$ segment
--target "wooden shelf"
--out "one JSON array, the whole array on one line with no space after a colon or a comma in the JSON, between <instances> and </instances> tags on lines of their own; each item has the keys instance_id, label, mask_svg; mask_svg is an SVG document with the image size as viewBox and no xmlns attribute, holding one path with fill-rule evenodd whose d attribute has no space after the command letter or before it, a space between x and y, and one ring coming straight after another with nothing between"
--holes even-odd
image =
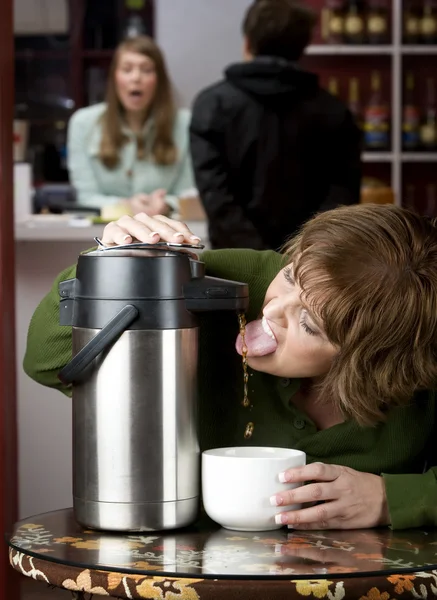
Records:
<instances>
[{"instance_id":1,"label":"wooden shelf","mask_svg":"<svg viewBox=\"0 0 437 600\"><path fill-rule=\"evenodd\" d=\"M310 45L307 49L306 54L311 56L312 55L319 56L324 55L328 56L339 55L389 55L393 54L394 49L392 45L335 45L323 44L321 45Z\"/></svg>"},{"instance_id":2,"label":"wooden shelf","mask_svg":"<svg viewBox=\"0 0 437 600\"><path fill-rule=\"evenodd\" d=\"M392 162L394 155L390 152L364 152L362 155L363 162L372 163L379 162L387 163Z\"/></svg>"},{"instance_id":3,"label":"wooden shelf","mask_svg":"<svg viewBox=\"0 0 437 600\"><path fill-rule=\"evenodd\" d=\"M400 48L403 55L437 55L437 45L414 45L408 46L410 45L406 45Z\"/></svg>"},{"instance_id":4,"label":"wooden shelf","mask_svg":"<svg viewBox=\"0 0 437 600\"><path fill-rule=\"evenodd\" d=\"M428 163L437 162L437 152L404 152L399 155L396 155L391 152L364 152L362 155L362 161L368 163L389 163L399 159L404 163Z\"/></svg>"},{"instance_id":5,"label":"wooden shelf","mask_svg":"<svg viewBox=\"0 0 437 600\"><path fill-rule=\"evenodd\" d=\"M437 45L405 45L400 47L396 50L393 45L337 45L322 44L318 45L310 45L307 49L306 54L318 56L352 55L391 55L399 51L403 55L437 55Z\"/></svg>"},{"instance_id":6,"label":"wooden shelf","mask_svg":"<svg viewBox=\"0 0 437 600\"><path fill-rule=\"evenodd\" d=\"M413 163L421 162L425 163L432 162L437 162L437 152L405 152L401 154L401 158L402 162L415 162Z\"/></svg>"}]
</instances>

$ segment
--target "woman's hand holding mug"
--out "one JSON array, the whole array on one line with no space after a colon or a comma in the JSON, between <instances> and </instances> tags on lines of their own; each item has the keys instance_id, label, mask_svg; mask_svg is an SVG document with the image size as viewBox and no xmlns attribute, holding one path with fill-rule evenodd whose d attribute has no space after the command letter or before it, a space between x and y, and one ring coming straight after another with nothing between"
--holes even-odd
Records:
<instances>
[{"instance_id":1,"label":"woman's hand holding mug","mask_svg":"<svg viewBox=\"0 0 437 600\"><path fill-rule=\"evenodd\" d=\"M360 472L347 467L316 462L303 467L290 469L280 474L280 480L284 482L303 483L301 487L273 495L270 500L271 504L278 507L277 523L286 524L293 529L349 529L370 528L390 524L384 481L382 477L369 473ZM279 513L280 507L294 504L307 504L307 508Z\"/></svg>"}]
</instances>

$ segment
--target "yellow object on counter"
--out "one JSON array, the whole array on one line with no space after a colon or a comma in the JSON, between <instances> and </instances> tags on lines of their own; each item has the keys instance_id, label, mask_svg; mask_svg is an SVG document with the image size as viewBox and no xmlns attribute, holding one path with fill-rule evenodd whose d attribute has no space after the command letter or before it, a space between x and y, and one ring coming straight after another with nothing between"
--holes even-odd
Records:
<instances>
[{"instance_id":1,"label":"yellow object on counter","mask_svg":"<svg viewBox=\"0 0 437 600\"><path fill-rule=\"evenodd\" d=\"M102 206L100 210L100 218L101 222L108 222L116 220L120 218L125 215L133 216L133 212L132 212L128 203L122 202L123 203L111 204L106 206Z\"/></svg>"}]
</instances>

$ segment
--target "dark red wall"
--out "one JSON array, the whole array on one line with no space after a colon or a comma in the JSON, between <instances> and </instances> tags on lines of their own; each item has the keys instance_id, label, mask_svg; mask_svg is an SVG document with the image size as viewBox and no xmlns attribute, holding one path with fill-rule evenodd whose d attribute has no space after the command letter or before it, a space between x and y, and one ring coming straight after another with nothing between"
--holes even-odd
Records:
<instances>
[{"instance_id":1,"label":"dark red wall","mask_svg":"<svg viewBox=\"0 0 437 600\"><path fill-rule=\"evenodd\" d=\"M0 543L0 600L16 600L19 596L17 578L9 565L7 547L4 541L4 533L8 531L17 517L17 484L16 401L15 348L14 270L13 193L12 137L13 117L13 93L14 86L13 67L14 63L13 50L12 0L0 0L0 7L0 480L1 484L0 501L1 538Z\"/></svg>"}]
</instances>

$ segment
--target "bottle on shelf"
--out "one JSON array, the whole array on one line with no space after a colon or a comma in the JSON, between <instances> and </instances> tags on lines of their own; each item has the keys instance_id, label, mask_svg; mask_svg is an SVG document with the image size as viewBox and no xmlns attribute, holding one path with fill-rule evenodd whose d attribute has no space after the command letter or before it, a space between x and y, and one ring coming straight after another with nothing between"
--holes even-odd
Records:
<instances>
[{"instance_id":1,"label":"bottle on shelf","mask_svg":"<svg viewBox=\"0 0 437 600\"><path fill-rule=\"evenodd\" d=\"M379 72L375 71L371 77L371 95L364 112L364 144L366 149L370 151L376 151L387 150L389 147L389 134L390 130L389 123L389 110L387 104L384 100L381 89L381 77Z\"/></svg>"},{"instance_id":2,"label":"bottle on shelf","mask_svg":"<svg viewBox=\"0 0 437 600\"><path fill-rule=\"evenodd\" d=\"M426 186L426 198L425 211L425 215L429 217L437 217L437 187L435 183L431 183Z\"/></svg>"},{"instance_id":3,"label":"bottle on shelf","mask_svg":"<svg viewBox=\"0 0 437 600\"><path fill-rule=\"evenodd\" d=\"M427 151L435 151L437 147L437 113L435 80L431 77L428 77L426 83L426 101L420 131L420 140L422 148Z\"/></svg>"},{"instance_id":4,"label":"bottle on shelf","mask_svg":"<svg viewBox=\"0 0 437 600\"><path fill-rule=\"evenodd\" d=\"M339 97L339 90L338 79L334 77L330 77L328 84L328 90L330 94L336 97Z\"/></svg>"},{"instance_id":5,"label":"bottle on shelf","mask_svg":"<svg viewBox=\"0 0 437 600\"><path fill-rule=\"evenodd\" d=\"M345 35L345 42L349 44L361 44L365 43L365 21L364 8L362 0L349 0L346 8L344 25Z\"/></svg>"},{"instance_id":6,"label":"bottle on shelf","mask_svg":"<svg viewBox=\"0 0 437 600\"><path fill-rule=\"evenodd\" d=\"M437 5L436 0L424 0L423 5L423 10L420 21L420 43L425 44L435 44L437 41Z\"/></svg>"},{"instance_id":7,"label":"bottle on shelf","mask_svg":"<svg viewBox=\"0 0 437 600\"><path fill-rule=\"evenodd\" d=\"M420 145L420 113L414 97L415 86L414 75L409 71L406 76L404 99L402 118L402 145L404 150L417 150Z\"/></svg>"},{"instance_id":8,"label":"bottle on shelf","mask_svg":"<svg viewBox=\"0 0 437 600\"><path fill-rule=\"evenodd\" d=\"M420 39L420 33L421 17L417 1L419 0L405 0L403 15L403 43L407 45L411 45L419 43Z\"/></svg>"},{"instance_id":9,"label":"bottle on shelf","mask_svg":"<svg viewBox=\"0 0 437 600\"><path fill-rule=\"evenodd\" d=\"M121 0L122 6L122 17L121 21L122 25L122 37L124 38L135 37L141 35L153 35L151 19L151 14L153 10L152 0Z\"/></svg>"},{"instance_id":10,"label":"bottle on shelf","mask_svg":"<svg viewBox=\"0 0 437 600\"><path fill-rule=\"evenodd\" d=\"M348 107L352 114L358 127L362 130L363 122L362 109L360 104L359 83L358 78L354 77L349 80L348 105Z\"/></svg>"},{"instance_id":11,"label":"bottle on shelf","mask_svg":"<svg viewBox=\"0 0 437 600\"><path fill-rule=\"evenodd\" d=\"M342 44L344 41L344 37L345 9L344 0L327 0L326 3L322 18L324 19L323 24L323 37L327 44Z\"/></svg>"},{"instance_id":12,"label":"bottle on shelf","mask_svg":"<svg viewBox=\"0 0 437 600\"><path fill-rule=\"evenodd\" d=\"M389 18L387 0L369 0L366 18L366 25L367 43L375 45L388 44L389 24Z\"/></svg>"}]
</instances>

